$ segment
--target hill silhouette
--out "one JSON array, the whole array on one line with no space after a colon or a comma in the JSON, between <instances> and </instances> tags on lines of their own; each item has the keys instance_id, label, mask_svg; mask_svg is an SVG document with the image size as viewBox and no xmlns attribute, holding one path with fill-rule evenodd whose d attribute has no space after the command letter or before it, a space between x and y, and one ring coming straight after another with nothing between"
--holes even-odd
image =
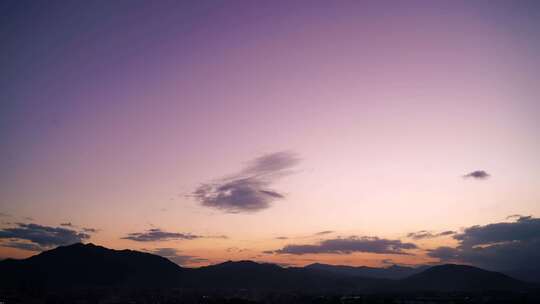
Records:
<instances>
[{"instance_id":1,"label":"hill silhouette","mask_svg":"<svg viewBox=\"0 0 540 304\"><path fill-rule=\"evenodd\" d=\"M409 267L394 265L388 267L382 268L363 266L333 265L316 263L305 266L304 268L321 270L343 275L363 277L387 279L402 279L425 270L428 267L424 266L416 267Z\"/></svg>"},{"instance_id":2,"label":"hill silhouette","mask_svg":"<svg viewBox=\"0 0 540 304\"><path fill-rule=\"evenodd\" d=\"M510 277L504 274L485 270L472 266L452 264L445 264L431 267L419 273L399 281L400 288L407 290L446 291L471 291L494 290L517 290L526 288L528 284Z\"/></svg>"},{"instance_id":3,"label":"hill silhouette","mask_svg":"<svg viewBox=\"0 0 540 304\"><path fill-rule=\"evenodd\" d=\"M353 280L349 278L329 272L299 267L294 267L284 268L274 264L266 263L259 263L251 261L229 261L222 263L188 270L183 277L181 286L194 288L243 289L274 289L285 290L317 290L321 291L325 290L340 291L344 292L369 288L379 283L379 280L373 279L357 279Z\"/></svg>"},{"instance_id":4,"label":"hill silhouette","mask_svg":"<svg viewBox=\"0 0 540 304\"><path fill-rule=\"evenodd\" d=\"M366 291L471 291L494 290L514 290L528 288L527 284L503 274L469 266L449 264L431 267L425 270L399 266L384 268L337 266L318 264L312 264L305 267L294 267L284 268L274 264L249 261L229 262L197 268L183 268L165 258L153 254L129 250L114 250L92 244L79 244L59 247L22 260L8 259L0 262L0 287L36 287L52 289L107 287L178 287L194 289L250 289L353 292ZM384 276L395 278L409 271L416 273L400 280L380 279Z\"/></svg>"},{"instance_id":5,"label":"hill silhouette","mask_svg":"<svg viewBox=\"0 0 540 304\"><path fill-rule=\"evenodd\" d=\"M183 271L181 267L165 258L147 253L129 250L114 250L92 244L84 244L79 243L68 246L62 246L39 254L23 260L14 260L10 259L0 262L0 284L4 286L16 287L21 286L59 287L99 287L122 286L173 286L178 280Z\"/></svg>"}]
</instances>

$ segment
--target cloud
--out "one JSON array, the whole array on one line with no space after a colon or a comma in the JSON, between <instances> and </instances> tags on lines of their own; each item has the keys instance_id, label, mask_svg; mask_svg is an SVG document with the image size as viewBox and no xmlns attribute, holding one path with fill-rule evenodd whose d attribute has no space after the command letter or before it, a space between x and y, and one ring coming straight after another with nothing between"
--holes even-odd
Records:
<instances>
[{"instance_id":1,"label":"cloud","mask_svg":"<svg viewBox=\"0 0 540 304\"><path fill-rule=\"evenodd\" d=\"M10 241L1 244L2 247L6 247L15 248L28 251L42 251L45 249L41 246L33 243L28 242L16 241Z\"/></svg>"},{"instance_id":2,"label":"cloud","mask_svg":"<svg viewBox=\"0 0 540 304\"><path fill-rule=\"evenodd\" d=\"M478 245L487 245L504 242L528 241L540 238L540 219L527 216L518 217L515 222L505 222L490 224L484 226L476 225L465 229L463 233L457 234L453 237L460 242L461 246L470 247Z\"/></svg>"},{"instance_id":3,"label":"cloud","mask_svg":"<svg viewBox=\"0 0 540 304\"><path fill-rule=\"evenodd\" d=\"M99 229L93 228L84 227L81 229L85 232L91 233L95 233L99 232Z\"/></svg>"},{"instance_id":4,"label":"cloud","mask_svg":"<svg viewBox=\"0 0 540 304\"><path fill-rule=\"evenodd\" d=\"M139 242L153 242L157 241L178 240L191 240L201 238L201 236L191 234L187 233L167 232L162 230L158 228L148 229L146 232L129 233L126 237L121 238Z\"/></svg>"},{"instance_id":5,"label":"cloud","mask_svg":"<svg viewBox=\"0 0 540 304\"><path fill-rule=\"evenodd\" d=\"M432 257L438 258L443 262L460 262L472 264L481 267L498 270L540 268L540 261L538 258L538 252L540 252L540 218L536 218L529 216L521 216L516 218L513 222L502 222L485 225L477 225L467 228L461 233L453 235L453 238L458 241L458 246L454 248L450 247L439 247L435 249L429 250L428 255Z\"/></svg>"},{"instance_id":6,"label":"cloud","mask_svg":"<svg viewBox=\"0 0 540 304\"><path fill-rule=\"evenodd\" d=\"M334 231L326 230L327 231L323 231L315 233L316 236L324 235L334 233Z\"/></svg>"},{"instance_id":7,"label":"cloud","mask_svg":"<svg viewBox=\"0 0 540 304\"><path fill-rule=\"evenodd\" d=\"M280 237L276 237L275 239L280 240L286 240L290 238L283 236L278 236Z\"/></svg>"},{"instance_id":8,"label":"cloud","mask_svg":"<svg viewBox=\"0 0 540 304\"><path fill-rule=\"evenodd\" d=\"M174 248L157 248L152 250L145 249L145 251L164 257L181 266L191 264L193 263L206 262L209 260L201 258L195 256L178 254L181 252Z\"/></svg>"},{"instance_id":9,"label":"cloud","mask_svg":"<svg viewBox=\"0 0 540 304\"><path fill-rule=\"evenodd\" d=\"M455 231L447 230L449 231L444 231L439 233L438 236L444 236L456 234L456 232Z\"/></svg>"},{"instance_id":10,"label":"cloud","mask_svg":"<svg viewBox=\"0 0 540 304\"><path fill-rule=\"evenodd\" d=\"M445 231L438 233L434 233L429 231L423 230L421 230L421 231L409 233L408 232L407 237L415 240L426 239L436 238L439 237L452 235L456 233L455 231Z\"/></svg>"},{"instance_id":11,"label":"cloud","mask_svg":"<svg viewBox=\"0 0 540 304\"><path fill-rule=\"evenodd\" d=\"M73 224L71 222L68 222L64 223L60 223L60 226L73 227Z\"/></svg>"},{"instance_id":12,"label":"cloud","mask_svg":"<svg viewBox=\"0 0 540 304\"><path fill-rule=\"evenodd\" d=\"M0 217L10 217L10 215L9 214L0 212Z\"/></svg>"},{"instance_id":13,"label":"cloud","mask_svg":"<svg viewBox=\"0 0 540 304\"><path fill-rule=\"evenodd\" d=\"M323 240L317 244L311 244L303 245L293 244L287 245L281 249L274 251L274 253L281 254L292 254L296 255L329 253L334 254L349 254L355 252L363 252L385 254L409 254L402 250L417 249L416 245L412 243L404 243L399 240L382 239L377 237L357 237L354 236L346 238L340 238Z\"/></svg>"},{"instance_id":14,"label":"cloud","mask_svg":"<svg viewBox=\"0 0 540 304\"><path fill-rule=\"evenodd\" d=\"M489 175L486 171L480 170L476 170L462 176L465 178L483 179L486 179L490 177L490 173Z\"/></svg>"},{"instance_id":15,"label":"cloud","mask_svg":"<svg viewBox=\"0 0 540 304\"><path fill-rule=\"evenodd\" d=\"M89 234L66 228L45 226L34 224L17 223L15 227L11 227L0 229L0 239L5 239L10 241L2 244L2 246L13 247L29 250L29 248L33 248L33 250L38 250L39 245L39 250L43 250L62 245L67 245L84 241L90 238ZM31 245L27 245L29 241Z\"/></svg>"},{"instance_id":16,"label":"cloud","mask_svg":"<svg viewBox=\"0 0 540 304\"><path fill-rule=\"evenodd\" d=\"M285 195L269 188L276 180L286 175L292 173L290 169L298 163L300 159L292 152L283 151L264 155L249 162L245 168L231 177L222 179L215 182L201 184L191 195L203 206L218 209L228 213L256 212L270 207L271 203L276 200L283 199Z\"/></svg>"}]
</instances>

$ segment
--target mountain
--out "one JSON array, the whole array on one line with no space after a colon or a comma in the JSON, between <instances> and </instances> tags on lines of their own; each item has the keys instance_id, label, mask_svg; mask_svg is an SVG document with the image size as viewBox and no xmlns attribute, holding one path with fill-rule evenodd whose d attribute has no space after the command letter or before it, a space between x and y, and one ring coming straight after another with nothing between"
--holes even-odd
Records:
<instances>
[{"instance_id":1,"label":"mountain","mask_svg":"<svg viewBox=\"0 0 540 304\"><path fill-rule=\"evenodd\" d=\"M0 287L25 288L41 288L47 290L74 288L163 287L174 287L198 290L234 290L238 289L285 290L320 293L327 292L351 293L356 292L364 292L455 291L514 290L526 288L528 285L503 274L463 265L444 265L431 267L404 279L394 280L381 278L386 276L395 278L420 269L396 266L385 268L354 267L314 264L303 267L294 267L284 268L274 264L258 263L251 261L229 261L224 263L197 268L182 268L165 258L152 254L129 250L114 250L99 246L79 243L74 245L59 247L22 260L7 259L0 262Z\"/></svg>"},{"instance_id":2,"label":"mountain","mask_svg":"<svg viewBox=\"0 0 540 304\"><path fill-rule=\"evenodd\" d=\"M63 246L39 254L23 260L5 260L0 263L0 285L15 287L25 286L56 287L74 287L149 286L170 286L178 281L183 269L174 263L165 258L152 254L129 250L114 250L92 244L78 244Z\"/></svg>"},{"instance_id":3,"label":"mountain","mask_svg":"<svg viewBox=\"0 0 540 304\"><path fill-rule=\"evenodd\" d=\"M411 291L441 291L445 292L454 291L478 291L501 290L519 290L528 288L529 284L520 281L501 273L484 270L473 266L449 264L434 266L427 269L420 273L411 276L398 282L397 289Z\"/></svg>"},{"instance_id":4,"label":"mountain","mask_svg":"<svg viewBox=\"0 0 540 304\"><path fill-rule=\"evenodd\" d=\"M185 287L200 288L203 286L206 288L225 288L258 289L301 290L314 290L321 291L328 290L345 292L349 291L366 289L376 285L380 281L375 279L353 279L325 271L295 267L284 268L274 264L264 263L258 263L251 261L228 261L224 263L192 269L187 273L183 284Z\"/></svg>"},{"instance_id":5,"label":"mountain","mask_svg":"<svg viewBox=\"0 0 540 304\"><path fill-rule=\"evenodd\" d=\"M316 263L305 266L306 269L313 269L331 272L337 274L352 276L371 278L390 279L402 279L422 271L428 268L427 266L413 267L409 267L394 265L384 268L379 268L363 266L354 267L356 266L336 265L332 265L317 263Z\"/></svg>"},{"instance_id":6,"label":"mountain","mask_svg":"<svg viewBox=\"0 0 540 304\"><path fill-rule=\"evenodd\" d=\"M91 244L78 243L53 249L23 260L6 260L0 262L0 287L61 288L120 287L181 287L199 289L247 289L245 288L292 290L338 290L342 291L357 290L367 286L372 286L376 282L369 279L359 280L352 280L330 273L301 268L283 268L274 264L258 263L250 261L229 262L198 268L182 268L165 258L152 254L129 250L113 250Z\"/></svg>"},{"instance_id":7,"label":"mountain","mask_svg":"<svg viewBox=\"0 0 540 304\"><path fill-rule=\"evenodd\" d=\"M516 269L501 271L504 273L510 275L510 276L527 282L540 283L540 268L531 267L527 269Z\"/></svg>"}]
</instances>

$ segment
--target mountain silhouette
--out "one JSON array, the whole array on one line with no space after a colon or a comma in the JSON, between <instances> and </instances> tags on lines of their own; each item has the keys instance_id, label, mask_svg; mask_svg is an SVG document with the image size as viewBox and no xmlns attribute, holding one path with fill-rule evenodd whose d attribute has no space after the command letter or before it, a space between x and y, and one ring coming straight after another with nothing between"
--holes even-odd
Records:
<instances>
[{"instance_id":1,"label":"mountain silhouette","mask_svg":"<svg viewBox=\"0 0 540 304\"><path fill-rule=\"evenodd\" d=\"M513 290L527 288L527 284L503 274L469 266L451 264L436 266L425 269L396 266L385 268L355 267L312 264L305 267L292 267L284 268L274 264L245 261L230 261L219 264L196 268L183 268L165 258L153 254L129 250L114 250L91 244L77 244L59 247L22 260L7 259L0 262L0 287L61 289L72 288L116 287L170 287L219 290L224 289L251 289L349 292L370 291L471 291L494 290ZM396 279L408 272L418 272L402 279Z\"/></svg>"},{"instance_id":2,"label":"mountain silhouette","mask_svg":"<svg viewBox=\"0 0 540 304\"><path fill-rule=\"evenodd\" d=\"M360 279L352 280L347 277L324 271L299 267L294 267L284 268L274 264L266 263L259 263L251 261L229 261L222 263L188 270L183 277L182 283L183 287L199 288L203 287L208 288L232 288L247 289L254 288L258 289L303 290L308 290L315 289L321 291L325 290L342 291L349 291L363 289L374 286L380 280L372 279Z\"/></svg>"},{"instance_id":3,"label":"mountain silhouette","mask_svg":"<svg viewBox=\"0 0 540 304\"><path fill-rule=\"evenodd\" d=\"M147 253L129 250L114 250L92 244L84 244L79 243L68 246L62 246L39 254L23 260L16 260L10 259L0 262L0 285L5 286L17 287L24 286L57 287L81 287L138 286L173 286L178 280L183 271L181 267L165 258Z\"/></svg>"},{"instance_id":4,"label":"mountain silhouette","mask_svg":"<svg viewBox=\"0 0 540 304\"><path fill-rule=\"evenodd\" d=\"M429 268L420 273L411 276L398 282L401 289L417 291L419 290L434 291L472 291L495 290L517 290L527 288L528 284L510 277L501 273L484 270L473 266L450 264L445 264Z\"/></svg>"},{"instance_id":5,"label":"mountain silhouette","mask_svg":"<svg viewBox=\"0 0 540 304\"><path fill-rule=\"evenodd\" d=\"M427 266L413 267L409 267L394 265L384 268L380 268L364 266L359 266L333 265L316 263L305 266L304 268L321 270L343 275L363 277L387 279L402 279L422 271L428 268Z\"/></svg>"}]
</instances>

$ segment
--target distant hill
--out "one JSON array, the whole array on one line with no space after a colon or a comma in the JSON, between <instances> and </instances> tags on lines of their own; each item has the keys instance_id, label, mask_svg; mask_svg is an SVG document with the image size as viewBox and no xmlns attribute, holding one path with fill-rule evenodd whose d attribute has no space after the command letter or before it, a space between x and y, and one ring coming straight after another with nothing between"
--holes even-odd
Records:
<instances>
[{"instance_id":1,"label":"distant hill","mask_svg":"<svg viewBox=\"0 0 540 304\"><path fill-rule=\"evenodd\" d=\"M503 273L507 274L513 277L527 282L531 282L539 284L540 282L540 268L531 267L527 269L515 269L503 271Z\"/></svg>"},{"instance_id":2,"label":"distant hill","mask_svg":"<svg viewBox=\"0 0 540 304\"><path fill-rule=\"evenodd\" d=\"M304 267L308 269L312 269L321 270L343 275L371 278L392 279L402 279L422 271L428 268L427 266L413 267L409 267L394 265L385 268L381 268L362 266L354 267L356 266L336 265L313 263Z\"/></svg>"},{"instance_id":3,"label":"distant hill","mask_svg":"<svg viewBox=\"0 0 540 304\"><path fill-rule=\"evenodd\" d=\"M91 244L78 244L63 246L39 254L23 260L14 260L10 259L0 262L0 285L14 287L23 286L64 287L80 287L143 286L171 286L177 282L183 270L181 267L165 258L152 254L129 250L113 250Z\"/></svg>"},{"instance_id":4,"label":"distant hill","mask_svg":"<svg viewBox=\"0 0 540 304\"><path fill-rule=\"evenodd\" d=\"M528 284L510 277L501 273L484 270L473 266L449 264L434 266L400 281L398 289L402 290L415 291L425 290L426 291L471 291L504 290L518 290L528 288Z\"/></svg>"},{"instance_id":5,"label":"distant hill","mask_svg":"<svg viewBox=\"0 0 540 304\"><path fill-rule=\"evenodd\" d=\"M294 267L284 268L274 264L258 263L251 261L228 262L199 268L182 268L165 258L152 254L129 250L114 250L91 244L76 244L57 248L23 260L8 259L0 262L0 287L60 289L71 288L115 287L178 287L202 290L247 289L288 290L297 290L305 292L361 292L378 291L382 292L435 291L459 291L512 290L526 288L528 285L503 274L463 265L444 265L431 267L420 272L421 269L397 266L385 268L355 267L314 264L303 267ZM399 278L409 272L419 272L406 278L397 280L383 279L383 277Z\"/></svg>"},{"instance_id":6,"label":"distant hill","mask_svg":"<svg viewBox=\"0 0 540 304\"><path fill-rule=\"evenodd\" d=\"M275 264L263 263L258 263L251 261L229 261L224 263L203 267L195 269L191 269L183 281L183 286L197 288L236 288L247 289L251 288L262 289L297 290L338 291L346 292L356 290L365 290L379 283L379 280L373 279L353 279L340 275L319 270L296 267L283 268Z\"/></svg>"}]
</instances>

